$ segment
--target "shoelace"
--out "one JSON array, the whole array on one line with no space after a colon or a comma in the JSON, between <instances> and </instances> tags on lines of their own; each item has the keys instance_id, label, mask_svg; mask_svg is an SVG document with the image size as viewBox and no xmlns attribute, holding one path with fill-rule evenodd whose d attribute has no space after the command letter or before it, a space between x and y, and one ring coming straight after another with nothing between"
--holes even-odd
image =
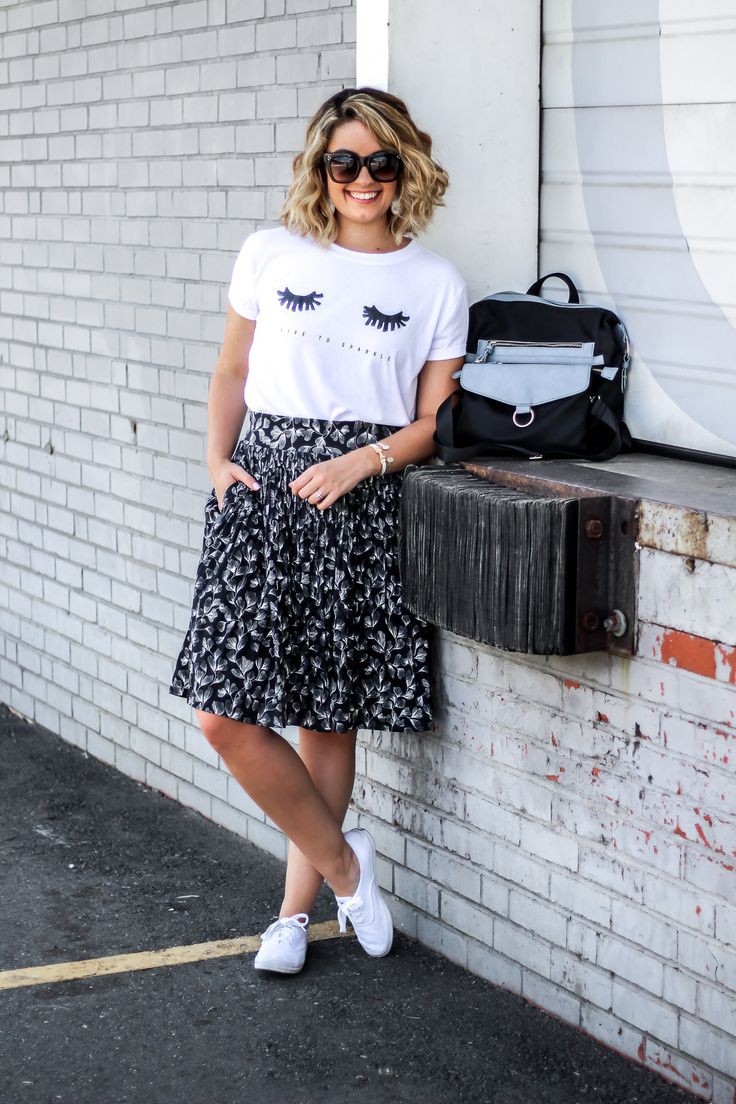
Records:
<instances>
[{"instance_id":1,"label":"shoelace","mask_svg":"<svg viewBox=\"0 0 736 1104\"><path fill-rule=\"evenodd\" d=\"M307 931L308 923L308 916L305 912L289 917L280 917L270 925L261 935L262 940L272 938L279 942L289 943L294 941L296 934Z\"/></svg>"},{"instance_id":2,"label":"shoelace","mask_svg":"<svg viewBox=\"0 0 736 1104\"><path fill-rule=\"evenodd\" d=\"M357 912L363 907L364 903L363 897L359 895L354 896L338 901L338 906L337 915L340 932L347 932L346 922L347 918L352 918L353 912Z\"/></svg>"}]
</instances>

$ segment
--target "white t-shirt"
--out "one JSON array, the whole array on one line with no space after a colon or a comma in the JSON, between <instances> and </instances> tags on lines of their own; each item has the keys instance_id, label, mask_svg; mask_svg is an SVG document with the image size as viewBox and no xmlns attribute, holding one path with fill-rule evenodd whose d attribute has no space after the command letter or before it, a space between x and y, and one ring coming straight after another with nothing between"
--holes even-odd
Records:
<instances>
[{"instance_id":1,"label":"white t-shirt","mask_svg":"<svg viewBox=\"0 0 736 1104\"><path fill-rule=\"evenodd\" d=\"M399 250L383 254L360 253L332 243L328 247L279 227L256 231L247 237L234 264L228 299L237 314L257 321L243 396L249 409L272 414L331 420L360 420L402 426L415 420L417 379L424 362L465 356L468 322L468 303L465 283L456 268L448 261L424 247L415 239Z\"/></svg>"}]
</instances>

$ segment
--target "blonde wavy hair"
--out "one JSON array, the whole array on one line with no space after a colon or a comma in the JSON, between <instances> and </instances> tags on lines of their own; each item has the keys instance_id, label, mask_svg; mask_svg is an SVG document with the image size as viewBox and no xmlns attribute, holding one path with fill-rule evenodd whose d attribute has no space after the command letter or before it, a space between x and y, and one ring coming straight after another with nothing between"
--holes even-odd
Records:
<instances>
[{"instance_id":1,"label":"blonde wavy hair","mask_svg":"<svg viewBox=\"0 0 736 1104\"><path fill-rule=\"evenodd\" d=\"M449 182L447 173L432 157L432 139L415 125L403 100L388 92L366 86L345 89L327 99L314 114L307 127L304 150L295 157L293 163L293 178L278 219L288 229L303 236L310 235L324 246L337 239L338 223L329 203L326 184L326 171L322 159L336 126L356 118L369 129L383 148L395 149L403 160L403 170L399 177L396 197L388 216L388 231L399 246L407 234L416 235L429 224L436 206L444 206L443 197Z\"/></svg>"}]
</instances>

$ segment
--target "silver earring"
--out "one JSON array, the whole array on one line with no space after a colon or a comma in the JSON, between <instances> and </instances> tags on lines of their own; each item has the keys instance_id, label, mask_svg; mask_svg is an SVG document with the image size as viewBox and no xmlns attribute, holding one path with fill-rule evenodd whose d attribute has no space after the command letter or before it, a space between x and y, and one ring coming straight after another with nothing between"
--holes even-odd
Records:
<instances>
[{"instance_id":1,"label":"silver earring","mask_svg":"<svg viewBox=\"0 0 736 1104\"><path fill-rule=\"evenodd\" d=\"M328 199L328 206L331 212L334 213L336 209L336 205L332 199Z\"/></svg>"},{"instance_id":2,"label":"silver earring","mask_svg":"<svg viewBox=\"0 0 736 1104\"><path fill-rule=\"evenodd\" d=\"M401 208L400 203L398 199L394 199L391 204L390 209L393 215L399 215Z\"/></svg>"}]
</instances>

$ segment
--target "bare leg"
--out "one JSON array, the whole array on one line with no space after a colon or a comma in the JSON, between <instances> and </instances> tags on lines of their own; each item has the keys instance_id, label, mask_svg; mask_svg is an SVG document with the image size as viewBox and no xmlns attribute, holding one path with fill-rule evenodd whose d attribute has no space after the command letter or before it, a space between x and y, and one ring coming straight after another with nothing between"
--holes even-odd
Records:
<instances>
[{"instance_id":1,"label":"bare leg","mask_svg":"<svg viewBox=\"0 0 736 1104\"><path fill-rule=\"evenodd\" d=\"M307 767L315 787L322 796L338 824L342 826L349 804L355 779L355 750L357 730L346 733L320 732L300 727L298 754ZM289 844L284 896L279 916L287 916L299 912L310 913L323 882L323 876L299 849L291 839Z\"/></svg>"},{"instance_id":2,"label":"bare leg","mask_svg":"<svg viewBox=\"0 0 736 1104\"><path fill-rule=\"evenodd\" d=\"M268 727L248 724L195 709L198 722L207 740L218 752L237 781L250 796L297 846L302 853L323 876L337 895L352 895L358 887L360 870L358 859L344 838L341 827L322 796L316 788L305 764L290 743Z\"/></svg>"}]
</instances>

